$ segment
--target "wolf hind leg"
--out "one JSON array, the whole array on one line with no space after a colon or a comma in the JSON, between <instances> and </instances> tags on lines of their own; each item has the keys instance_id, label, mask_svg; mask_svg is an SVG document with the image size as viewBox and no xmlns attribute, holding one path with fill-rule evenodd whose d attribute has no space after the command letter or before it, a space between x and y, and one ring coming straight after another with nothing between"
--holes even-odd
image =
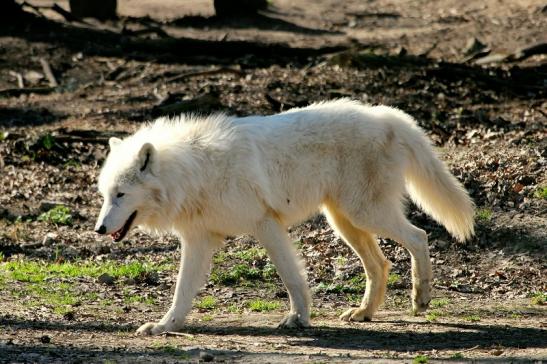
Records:
<instances>
[{"instance_id":1,"label":"wolf hind leg","mask_svg":"<svg viewBox=\"0 0 547 364\"><path fill-rule=\"evenodd\" d=\"M385 204L383 208L375 209L375 215L370 214L364 218L357 213L349 216L351 223L359 228L376 233L394 240L409 251L411 257L413 289L412 296L413 313L416 314L425 311L428 307L431 297L432 271L427 240L427 235L424 230L418 228L410 223L405 217L400 203L393 203L389 204Z\"/></svg>"},{"instance_id":2,"label":"wolf hind leg","mask_svg":"<svg viewBox=\"0 0 547 364\"><path fill-rule=\"evenodd\" d=\"M310 324L310 309L311 299L304 269L302 261L298 258L296 250L288 238L287 233L282 225L273 217L267 217L256 227L255 236L265 248L269 255L289 293L290 305L290 311L280 323L278 327L293 328L308 327Z\"/></svg>"},{"instance_id":3,"label":"wolf hind leg","mask_svg":"<svg viewBox=\"0 0 547 364\"><path fill-rule=\"evenodd\" d=\"M333 206L327 206L325 213L329 223L340 235L345 242L351 247L361 260L366 274L366 289L361 303L359 308L352 308L343 313L339 318L346 321L370 321L380 305L382 304L385 296L389 271L391 267L391 263L387 260L380 248L376 239L371 233L357 228Z\"/></svg>"}]
</instances>

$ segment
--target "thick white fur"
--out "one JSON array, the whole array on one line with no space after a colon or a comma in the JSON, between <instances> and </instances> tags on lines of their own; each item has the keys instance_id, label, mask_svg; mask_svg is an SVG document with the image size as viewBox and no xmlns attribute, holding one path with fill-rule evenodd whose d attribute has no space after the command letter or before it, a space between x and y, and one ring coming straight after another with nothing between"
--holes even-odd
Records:
<instances>
[{"instance_id":1,"label":"thick white fur","mask_svg":"<svg viewBox=\"0 0 547 364\"><path fill-rule=\"evenodd\" d=\"M286 228L307 218L321 208L333 227L361 258L368 277L367 288L360 307L346 312L340 318L348 320L369 320L383 300L390 264L381 252L374 234L390 237L409 250L412 258L413 284L413 307L416 312L425 311L430 299L431 270L426 233L410 224L404 215L403 204L405 191L426 212L442 224L461 241L473 235L473 204L465 191L434 153L427 138L411 117L401 111L385 106L365 106L353 101L342 99L291 110L277 115L234 118L220 114L207 117L183 116L171 120L161 118L124 140L112 139L110 152L99 179L99 188L105 200L96 226L104 225L110 233L120 228L134 210L138 212L134 223L153 232L174 232L181 238L183 255L172 307L158 323L147 323L137 331L142 334L154 334L181 329L194 297L209 272L212 256L226 235L252 234L265 246L289 292L291 310L280 325L288 327L309 326L310 295L301 263L286 234ZM120 192L126 193L122 198L115 197Z\"/></svg>"}]
</instances>

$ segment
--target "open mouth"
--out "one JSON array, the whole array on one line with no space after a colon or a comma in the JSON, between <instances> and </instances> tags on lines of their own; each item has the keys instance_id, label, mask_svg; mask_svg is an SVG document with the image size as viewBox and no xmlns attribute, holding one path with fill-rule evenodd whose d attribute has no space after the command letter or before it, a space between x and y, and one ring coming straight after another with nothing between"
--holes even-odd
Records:
<instances>
[{"instance_id":1,"label":"open mouth","mask_svg":"<svg viewBox=\"0 0 547 364\"><path fill-rule=\"evenodd\" d=\"M122 240L126 235L130 228L137 214L137 211L134 211L129 217L125 224L124 223L123 227L111 234L111 236L114 242L118 242Z\"/></svg>"}]
</instances>

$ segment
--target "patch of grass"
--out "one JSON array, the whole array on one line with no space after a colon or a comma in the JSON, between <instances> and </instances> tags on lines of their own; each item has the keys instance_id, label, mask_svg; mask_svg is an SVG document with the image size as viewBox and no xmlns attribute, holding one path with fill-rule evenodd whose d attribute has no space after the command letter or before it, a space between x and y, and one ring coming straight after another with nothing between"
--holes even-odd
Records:
<instances>
[{"instance_id":1,"label":"patch of grass","mask_svg":"<svg viewBox=\"0 0 547 364\"><path fill-rule=\"evenodd\" d=\"M36 307L38 306L50 308L54 313L61 315L67 314L68 312L72 311L72 306L78 303L80 299L78 296L77 291L71 284L65 283L52 284L40 283L30 283L14 292L11 292L13 296L22 298L24 303L28 307Z\"/></svg>"},{"instance_id":2,"label":"patch of grass","mask_svg":"<svg viewBox=\"0 0 547 364\"><path fill-rule=\"evenodd\" d=\"M543 186L537 189L534 193L534 197L541 199L547 199L547 186Z\"/></svg>"},{"instance_id":3,"label":"patch of grass","mask_svg":"<svg viewBox=\"0 0 547 364\"><path fill-rule=\"evenodd\" d=\"M483 209L478 209L476 212L476 219L480 221L490 221L493 215L493 211L487 208L481 208Z\"/></svg>"},{"instance_id":4,"label":"patch of grass","mask_svg":"<svg viewBox=\"0 0 547 364\"><path fill-rule=\"evenodd\" d=\"M45 135L40 139L40 143L43 148L47 150L51 150L55 144L55 138L49 133Z\"/></svg>"},{"instance_id":5,"label":"patch of grass","mask_svg":"<svg viewBox=\"0 0 547 364\"><path fill-rule=\"evenodd\" d=\"M278 309L280 306L279 302L271 301L267 301L259 299L254 299L256 300L251 301L248 303L248 307L251 311L258 312L263 312L272 311Z\"/></svg>"},{"instance_id":6,"label":"patch of grass","mask_svg":"<svg viewBox=\"0 0 547 364\"><path fill-rule=\"evenodd\" d=\"M477 322L481 320L480 316L478 315L466 315L468 316L464 316L463 319L470 322Z\"/></svg>"},{"instance_id":7,"label":"patch of grass","mask_svg":"<svg viewBox=\"0 0 547 364\"><path fill-rule=\"evenodd\" d=\"M113 300L109 298L105 298L105 299L100 300L100 305L104 307L108 307L114 305L114 300Z\"/></svg>"},{"instance_id":8,"label":"patch of grass","mask_svg":"<svg viewBox=\"0 0 547 364\"><path fill-rule=\"evenodd\" d=\"M235 313L239 314L243 312L243 310L236 304L232 304L227 307L227 311L231 313Z\"/></svg>"},{"instance_id":9,"label":"patch of grass","mask_svg":"<svg viewBox=\"0 0 547 364\"><path fill-rule=\"evenodd\" d=\"M79 169L81 166L81 164L73 159L71 159L69 160L63 164L64 168L67 168L72 167L76 169Z\"/></svg>"},{"instance_id":10,"label":"patch of grass","mask_svg":"<svg viewBox=\"0 0 547 364\"><path fill-rule=\"evenodd\" d=\"M142 296L138 294L134 294L125 289L123 293L123 300L125 304L130 304L143 303L148 305L152 305L155 304L155 300L151 297L148 297Z\"/></svg>"},{"instance_id":11,"label":"patch of grass","mask_svg":"<svg viewBox=\"0 0 547 364\"><path fill-rule=\"evenodd\" d=\"M73 220L70 209L65 206L59 205L45 212L38 216L37 220L57 225L73 225Z\"/></svg>"},{"instance_id":12,"label":"patch of grass","mask_svg":"<svg viewBox=\"0 0 547 364\"><path fill-rule=\"evenodd\" d=\"M144 274L156 271L161 271L167 269L167 265L162 265L144 262L136 261L128 263L120 263L115 261L95 262L86 261L57 263L22 260L17 260L0 263L0 267L11 273L11 278L18 281L25 282L40 282L47 278L78 278L90 277L95 278L105 273L115 278L125 277L134 279Z\"/></svg>"},{"instance_id":13,"label":"patch of grass","mask_svg":"<svg viewBox=\"0 0 547 364\"><path fill-rule=\"evenodd\" d=\"M223 263L227 260L228 256L228 254L224 251L220 250L222 251L218 251L213 258L213 263L215 264L219 264Z\"/></svg>"},{"instance_id":14,"label":"patch of grass","mask_svg":"<svg viewBox=\"0 0 547 364\"><path fill-rule=\"evenodd\" d=\"M203 310L211 310L217 307L217 303L218 303L216 298L212 296L207 296L205 297L204 297L195 304L195 306Z\"/></svg>"},{"instance_id":15,"label":"patch of grass","mask_svg":"<svg viewBox=\"0 0 547 364\"><path fill-rule=\"evenodd\" d=\"M359 303L360 303L363 297L362 295L358 294L349 294L345 296L347 298L349 302L358 304Z\"/></svg>"},{"instance_id":16,"label":"patch of grass","mask_svg":"<svg viewBox=\"0 0 547 364\"><path fill-rule=\"evenodd\" d=\"M431 310L426 314L425 319L430 322L432 322L436 321L441 317L443 316L442 312L441 312L437 310Z\"/></svg>"},{"instance_id":17,"label":"patch of grass","mask_svg":"<svg viewBox=\"0 0 547 364\"><path fill-rule=\"evenodd\" d=\"M453 354L450 356L450 359L464 359L464 355L462 353L458 352Z\"/></svg>"},{"instance_id":18,"label":"patch of grass","mask_svg":"<svg viewBox=\"0 0 547 364\"><path fill-rule=\"evenodd\" d=\"M400 275L396 273L390 273L388 277L388 279L387 283L388 287L392 287L397 284L400 283L401 279Z\"/></svg>"},{"instance_id":19,"label":"patch of grass","mask_svg":"<svg viewBox=\"0 0 547 364\"><path fill-rule=\"evenodd\" d=\"M429 360L428 356L424 355L418 355L413 359L412 363L415 364L424 364L429 362Z\"/></svg>"},{"instance_id":20,"label":"patch of grass","mask_svg":"<svg viewBox=\"0 0 547 364\"><path fill-rule=\"evenodd\" d=\"M205 322L211 321L213 320L213 316L209 314L207 314L202 316L201 320Z\"/></svg>"},{"instance_id":21,"label":"patch of grass","mask_svg":"<svg viewBox=\"0 0 547 364\"><path fill-rule=\"evenodd\" d=\"M534 292L531 298L531 303L535 305L545 305L547 301L547 292Z\"/></svg>"},{"instance_id":22,"label":"patch of grass","mask_svg":"<svg viewBox=\"0 0 547 364\"><path fill-rule=\"evenodd\" d=\"M310 318L313 319L317 317L319 317L323 314L320 311L316 310L312 310L310 313Z\"/></svg>"},{"instance_id":23,"label":"patch of grass","mask_svg":"<svg viewBox=\"0 0 547 364\"><path fill-rule=\"evenodd\" d=\"M446 298L435 298L437 299L432 299L430 303L430 307L435 308L442 308L449 304L449 300Z\"/></svg>"},{"instance_id":24,"label":"patch of grass","mask_svg":"<svg viewBox=\"0 0 547 364\"><path fill-rule=\"evenodd\" d=\"M174 354L179 354L181 359L184 360L188 360L190 356L186 353L180 348L172 344L168 343L158 342L156 342L152 344L152 347L157 350L164 352L164 353L173 355Z\"/></svg>"},{"instance_id":25,"label":"patch of grass","mask_svg":"<svg viewBox=\"0 0 547 364\"><path fill-rule=\"evenodd\" d=\"M234 285L238 283L243 280L259 280L263 278L262 271L255 267L251 266L248 264L237 264L227 271L224 269L217 268L212 271L210 278L213 282L217 284L230 285Z\"/></svg>"},{"instance_id":26,"label":"patch of grass","mask_svg":"<svg viewBox=\"0 0 547 364\"><path fill-rule=\"evenodd\" d=\"M263 248L255 246L252 247L241 251L237 251L232 254L232 255L237 258L247 262L253 262L253 261L265 259L267 256L266 250Z\"/></svg>"}]
</instances>

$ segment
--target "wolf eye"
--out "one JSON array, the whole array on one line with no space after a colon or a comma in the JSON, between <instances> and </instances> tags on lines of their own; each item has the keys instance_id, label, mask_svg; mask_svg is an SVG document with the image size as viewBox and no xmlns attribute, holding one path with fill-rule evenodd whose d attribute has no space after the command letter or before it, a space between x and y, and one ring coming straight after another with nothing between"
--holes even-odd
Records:
<instances>
[{"instance_id":1,"label":"wolf eye","mask_svg":"<svg viewBox=\"0 0 547 364\"><path fill-rule=\"evenodd\" d=\"M116 197L119 198L123 197L125 194L126 193L122 193L121 192L117 193Z\"/></svg>"}]
</instances>

